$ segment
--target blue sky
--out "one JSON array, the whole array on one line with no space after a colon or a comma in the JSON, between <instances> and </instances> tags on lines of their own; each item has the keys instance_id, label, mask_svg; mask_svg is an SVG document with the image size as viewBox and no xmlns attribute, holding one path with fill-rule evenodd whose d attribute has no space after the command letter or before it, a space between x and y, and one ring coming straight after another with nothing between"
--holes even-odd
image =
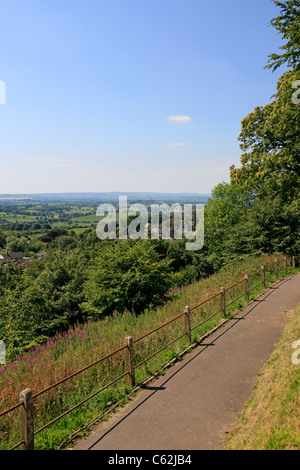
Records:
<instances>
[{"instance_id":1,"label":"blue sky","mask_svg":"<svg viewBox=\"0 0 300 470\"><path fill-rule=\"evenodd\" d=\"M274 73L264 69L270 53L276 52L283 42L274 28L268 26L271 19L280 13L271 0L172 0L26 0L11 0L1 5L0 56L0 78L6 85L6 104L0 104L0 152L1 174L0 193L140 191L209 193L218 182L229 181L229 168L232 164L239 165L241 151L237 140L241 127L240 121L257 106L267 104L275 92L277 79L283 70Z\"/></svg>"}]
</instances>

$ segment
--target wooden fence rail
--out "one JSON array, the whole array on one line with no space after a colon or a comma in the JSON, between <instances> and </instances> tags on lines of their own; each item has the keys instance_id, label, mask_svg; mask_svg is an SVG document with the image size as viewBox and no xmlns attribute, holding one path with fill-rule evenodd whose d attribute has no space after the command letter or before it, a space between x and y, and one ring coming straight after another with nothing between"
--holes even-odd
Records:
<instances>
[{"instance_id":1,"label":"wooden fence rail","mask_svg":"<svg viewBox=\"0 0 300 470\"><path fill-rule=\"evenodd\" d=\"M227 316L225 308L243 297L248 304L250 297L250 292L260 286L262 289L266 289L266 280L274 276L277 281L279 277L279 261L275 258L273 269L270 275L266 277L266 267L262 265L259 271L250 275L246 274L243 279L233 285L226 288L221 287L220 292L205 300L193 307L186 306L183 312L162 325L138 338L134 340L131 336L125 337L123 346L104 357L45 389L33 395L31 390L28 388L20 392L19 403L0 413L0 418L19 407L20 409L20 436L21 440L10 449L11 450L23 445L26 450L34 450L34 436L40 432L99 393L115 383L119 380L125 377L131 387L135 387L135 370L154 356L185 336L190 344L192 337L192 331L199 327L221 312L226 320ZM97 391L38 430L34 431L34 399L40 395L68 380L91 367L123 350L125 357L125 369L124 373ZM135 358L134 345L141 340L173 322L178 320L183 317L184 321L183 328L185 332L145 359L138 364L135 364ZM191 313L196 309L210 301L220 296L220 309L194 327L191 327ZM243 293L226 304L226 293L233 289L241 286L244 283ZM250 279L260 275L260 282L250 288ZM283 269L286 272L288 268L287 256L282 259ZM296 266L296 260L293 256L291 259L291 266L294 270Z\"/></svg>"}]
</instances>

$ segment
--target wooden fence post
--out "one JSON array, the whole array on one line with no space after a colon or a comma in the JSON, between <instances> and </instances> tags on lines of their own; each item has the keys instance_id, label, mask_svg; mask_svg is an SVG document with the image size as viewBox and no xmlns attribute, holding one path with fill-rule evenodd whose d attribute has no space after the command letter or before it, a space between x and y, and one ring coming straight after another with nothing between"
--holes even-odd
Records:
<instances>
[{"instance_id":1,"label":"wooden fence post","mask_svg":"<svg viewBox=\"0 0 300 470\"><path fill-rule=\"evenodd\" d=\"M263 266L261 266L261 281L262 287L264 290L265 286L265 267Z\"/></svg>"},{"instance_id":2,"label":"wooden fence post","mask_svg":"<svg viewBox=\"0 0 300 470\"><path fill-rule=\"evenodd\" d=\"M127 379L129 384L133 387L135 386L135 378L134 359L133 338L131 337L126 337L124 343L125 346L127 346L125 350L125 364L126 370L128 373Z\"/></svg>"},{"instance_id":3,"label":"wooden fence post","mask_svg":"<svg viewBox=\"0 0 300 470\"><path fill-rule=\"evenodd\" d=\"M249 299L249 278L247 274L244 276L245 284L245 299L248 303Z\"/></svg>"},{"instance_id":4,"label":"wooden fence post","mask_svg":"<svg viewBox=\"0 0 300 470\"><path fill-rule=\"evenodd\" d=\"M184 310L185 315L184 316L185 328L185 332L188 338L189 342L191 342L191 319L190 310L189 306L186 306Z\"/></svg>"},{"instance_id":5,"label":"wooden fence post","mask_svg":"<svg viewBox=\"0 0 300 470\"><path fill-rule=\"evenodd\" d=\"M224 317L226 316L226 312L225 299L225 289L223 286L220 290L220 306L223 313Z\"/></svg>"},{"instance_id":6,"label":"wooden fence post","mask_svg":"<svg viewBox=\"0 0 300 470\"><path fill-rule=\"evenodd\" d=\"M287 270L287 256L284 256L283 262L284 264L284 268L286 272Z\"/></svg>"},{"instance_id":7,"label":"wooden fence post","mask_svg":"<svg viewBox=\"0 0 300 470\"><path fill-rule=\"evenodd\" d=\"M22 441L23 439L25 446L26 450L34 450L34 413L33 404L32 391L28 388L21 392L19 396L20 400L23 404L20 409L20 435Z\"/></svg>"},{"instance_id":8,"label":"wooden fence post","mask_svg":"<svg viewBox=\"0 0 300 470\"><path fill-rule=\"evenodd\" d=\"M292 268L295 269L296 265L295 255L294 257L293 255L292 260Z\"/></svg>"},{"instance_id":9,"label":"wooden fence post","mask_svg":"<svg viewBox=\"0 0 300 470\"><path fill-rule=\"evenodd\" d=\"M278 260L276 259L275 258L274 263L275 279L278 280Z\"/></svg>"}]
</instances>

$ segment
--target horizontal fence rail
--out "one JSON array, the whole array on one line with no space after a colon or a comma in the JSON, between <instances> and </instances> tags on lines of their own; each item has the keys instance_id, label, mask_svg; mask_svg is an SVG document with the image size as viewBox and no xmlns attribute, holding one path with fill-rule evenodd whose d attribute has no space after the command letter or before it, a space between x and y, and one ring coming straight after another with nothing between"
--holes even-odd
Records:
<instances>
[{"instance_id":1,"label":"horizontal fence rail","mask_svg":"<svg viewBox=\"0 0 300 470\"><path fill-rule=\"evenodd\" d=\"M118 381L126 377L127 382L132 388L135 387L135 370L185 336L190 343L192 337L191 332L208 322L214 317L221 313L225 320L228 319L226 311L227 308L242 298L248 303L250 299L250 292L258 288L265 289L267 280L275 277L276 282L279 278L279 272L288 270L288 263L286 255L281 261L275 259L274 264L270 264L266 266L261 266L261 269L251 274L246 274L243 279L230 286L221 288L219 292L204 300L192 307L186 306L183 312L154 329L135 339L129 336L125 338L123 346L106 355L90 364L46 388L34 394L29 388L21 391L19 401L13 406L0 413L0 418L10 413L20 407L20 441L9 449L13 450L23 445L26 450L34 450L34 436L41 432ZM123 351L125 355L125 370L122 374L69 409L65 411L38 429L34 431L34 400L43 394L55 388L78 375ZM184 319L184 332L136 364L135 363L136 356L134 349L135 345L151 335L153 335L167 326L177 321L182 318ZM192 327L191 322L192 312L214 300L219 298L219 308L198 324ZM239 289L243 286L242 293L226 302L226 298L235 289ZM291 266L294 270L296 266L296 260L293 256L291 259ZM250 284L260 275L260 280L253 285Z\"/></svg>"}]
</instances>

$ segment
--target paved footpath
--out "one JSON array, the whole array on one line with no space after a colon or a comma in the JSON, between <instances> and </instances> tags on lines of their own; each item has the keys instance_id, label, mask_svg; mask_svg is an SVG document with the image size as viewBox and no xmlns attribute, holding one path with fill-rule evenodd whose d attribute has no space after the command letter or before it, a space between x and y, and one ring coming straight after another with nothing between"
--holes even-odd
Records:
<instances>
[{"instance_id":1,"label":"paved footpath","mask_svg":"<svg viewBox=\"0 0 300 470\"><path fill-rule=\"evenodd\" d=\"M252 393L257 374L269 357L280 338L288 318L287 312L294 309L300 302L300 272L290 278L280 281L266 292L256 301L210 336L180 361L167 370L166 374L153 381L127 405L112 416L108 421L96 426L88 437L76 442L72 450L221 450L226 434L231 428L237 416Z\"/></svg>"}]
</instances>

